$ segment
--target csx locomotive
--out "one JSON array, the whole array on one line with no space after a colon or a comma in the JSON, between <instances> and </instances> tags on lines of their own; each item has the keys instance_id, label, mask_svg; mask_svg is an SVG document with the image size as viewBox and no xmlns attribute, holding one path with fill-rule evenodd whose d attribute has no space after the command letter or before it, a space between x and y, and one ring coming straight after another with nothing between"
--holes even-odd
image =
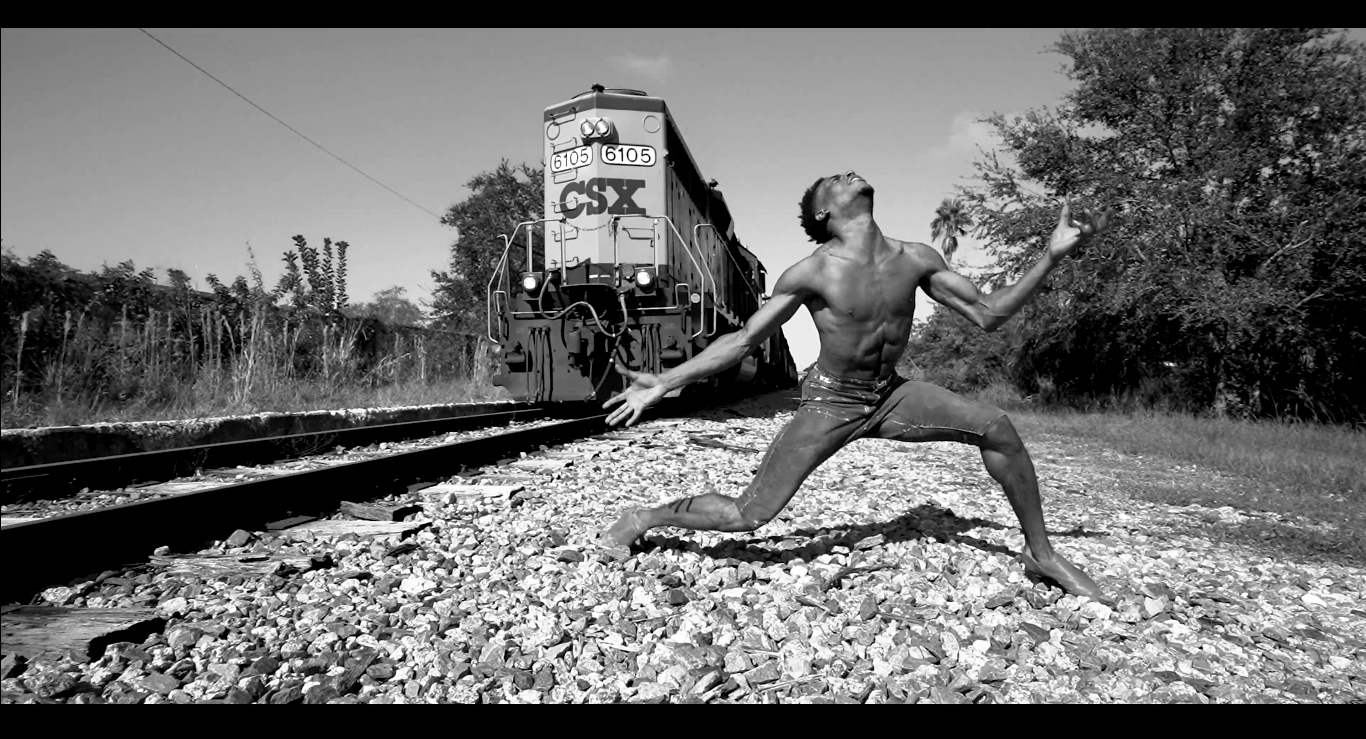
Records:
<instances>
[{"instance_id":1,"label":"csx locomotive","mask_svg":"<svg viewBox=\"0 0 1366 739\"><path fill-rule=\"evenodd\" d=\"M520 224L505 240L505 250L488 284L488 337L498 344L502 368L493 380L518 400L533 402L603 401L624 388L625 380L614 368L614 359L635 370L658 373L688 360L721 335L738 330L766 298L766 268L736 237L733 220L715 181L705 181L664 100L635 90L607 89L595 84L590 91L544 109L543 125L545 166L544 218ZM780 330L732 369L685 388L687 394L743 385L775 388L795 386L797 374L786 340Z\"/></svg>"}]
</instances>

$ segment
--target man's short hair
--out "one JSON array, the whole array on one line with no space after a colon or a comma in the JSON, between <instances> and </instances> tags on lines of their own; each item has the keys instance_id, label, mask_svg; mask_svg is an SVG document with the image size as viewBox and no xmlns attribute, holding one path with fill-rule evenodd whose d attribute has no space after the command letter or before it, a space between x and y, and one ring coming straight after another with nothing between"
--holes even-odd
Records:
<instances>
[{"instance_id":1,"label":"man's short hair","mask_svg":"<svg viewBox=\"0 0 1366 739\"><path fill-rule=\"evenodd\" d=\"M814 201L820 185L826 178L822 177L816 180L805 192L800 202L801 214L801 225L812 242L822 244L830 240L834 237L828 229L827 221L818 220L815 215Z\"/></svg>"}]
</instances>

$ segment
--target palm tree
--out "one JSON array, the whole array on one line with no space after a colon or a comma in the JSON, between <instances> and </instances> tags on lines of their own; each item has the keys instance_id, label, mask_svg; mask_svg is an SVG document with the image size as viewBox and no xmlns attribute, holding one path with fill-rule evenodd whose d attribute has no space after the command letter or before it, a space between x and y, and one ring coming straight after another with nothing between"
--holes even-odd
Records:
<instances>
[{"instance_id":1,"label":"palm tree","mask_svg":"<svg viewBox=\"0 0 1366 739\"><path fill-rule=\"evenodd\" d=\"M942 241L942 251L946 261L951 262L952 258L958 247L958 237L968 234L966 229L973 225L971 218L965 210L962 201L956 198L945 198L937 208L931 225L932 231L932 241Z\"/></svg>"}]
</instances>

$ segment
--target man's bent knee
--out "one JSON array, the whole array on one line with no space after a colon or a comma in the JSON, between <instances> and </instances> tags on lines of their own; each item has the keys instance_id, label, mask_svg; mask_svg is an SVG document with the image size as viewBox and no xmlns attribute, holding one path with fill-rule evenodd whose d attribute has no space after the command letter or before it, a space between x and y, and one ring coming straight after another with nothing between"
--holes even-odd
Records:
<instances>
[{"instance_id":1,"label":"man's bent knee","mask_svg":"<svg viewBox=\"0 0 1366 739\"><path fill-rule=\"evenodd\" d=\"M982 435L982 448L993 451L1008 453L1024 450L1023 442L1008 416L1004 414L988 425Z\"/></svg>"}]
</instances>

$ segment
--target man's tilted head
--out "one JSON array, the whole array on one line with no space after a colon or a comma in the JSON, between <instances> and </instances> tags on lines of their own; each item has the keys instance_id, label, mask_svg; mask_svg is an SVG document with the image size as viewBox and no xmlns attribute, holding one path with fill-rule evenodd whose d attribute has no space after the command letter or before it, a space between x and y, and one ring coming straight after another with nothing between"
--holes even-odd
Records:
<instances>
[{"instance_id":1,"label":"man's tilted head","mask_svg":"<svg viewBox=\"0 0 1366 739\"><path fill-rule=\"evenodd\" d=\"M822 244L830 240L832 236L828 229L824 217L817 219L815 201L820 185L828 178L822 177L816 180L805 192L800 202L801 212L801 224L808 237L815 243Z\"/></svg>"},{"instance_id":2,"label":"man's tilted head","mask_svg":"<svg viewBox=\"0 0 1366 739\"><path fill-rule=\"evenodd\" d=\"M845 218L864 212L871 212L874 189L871 184L851 170L843 174L819 178L806 190L801 201L801 222L803 228L811 240L819 244L825 243L835 237L829 227L829 220L832 214Z\"/></svg>"}]
</instances>

